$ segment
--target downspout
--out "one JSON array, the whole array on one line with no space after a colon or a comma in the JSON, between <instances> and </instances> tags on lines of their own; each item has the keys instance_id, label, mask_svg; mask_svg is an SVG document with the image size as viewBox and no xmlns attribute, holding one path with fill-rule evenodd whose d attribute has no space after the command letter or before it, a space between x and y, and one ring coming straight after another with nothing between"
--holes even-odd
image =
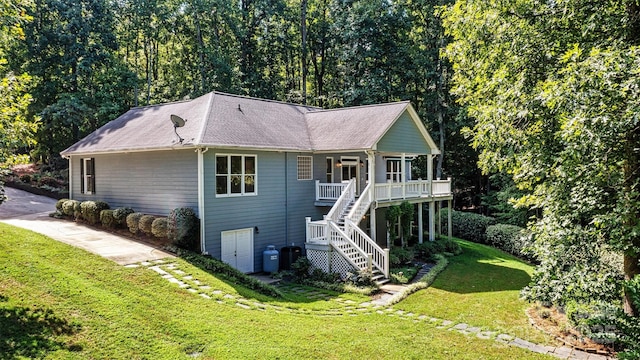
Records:
<instances>
[{"instance_id":1,"label":"downspout","mask_svg":"<svg viewBox=\"0 0 640 360\"><path fill-rule=\"evenodd\" d=\"M65 157L68 161L68 175L69 195L69 199L72 200L73 198L73 161L71 156L63 156L64 159Z\"/></svg>"},{"instance_id":2,"label":"downspout","mask_svg":"<svg viewBox=\"0 0 640 360\"><path fill-rule=\"evenodd\" d=\"M205 215L204 203L205 199L204 192L205 187L204 184L204 154L209 150L208 146L207 148L199 148L196 150L198 155L198 206L198 212L200 219L200 241L201 251L204 256L208 254L205 247L206 240L205 223L206 216Z\"/></svg>"},{"instance_id":3,"label":"downspout","mask_svg":"<svg viewBox=\"0 0 640 360\"><path fill-rule=\"evenodd\" d=\"M289 153L285 152L285 205L285 237L286 241L285 245L287 245L289 241L289 235L288 202L288 154ZM294 243L292 241L291 246L294 246Z\"/></svg>"}]
</instances>

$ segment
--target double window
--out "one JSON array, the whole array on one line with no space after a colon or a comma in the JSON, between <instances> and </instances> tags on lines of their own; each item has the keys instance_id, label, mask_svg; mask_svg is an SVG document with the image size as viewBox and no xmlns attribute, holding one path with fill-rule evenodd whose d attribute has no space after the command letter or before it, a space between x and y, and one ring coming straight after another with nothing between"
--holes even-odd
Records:
<instances>
[{"instance_id":1,"label":"double window","mask_svg":"<svg viewBox=\"0 0 640 360\"><path fill-rule=\"evenodd\" d=\"M395 183L402 182L402 168L400 159L387 159L386 163L387 165L386 174L386 178L387 182Z\"/></svg>"},{"instance_id":2,"label":"double window","mask_svg":"<svg viewBox=\"0 0 640 360\"><path fill-rule=\"evenodd\" d=\"M217 196L229 196L252 195L257 195L257 190L256 184L257 176L257 157L254 155L226 155L218 154L216 157L216 192Z\"/></svg>"},{"instance_id":3,"label":"double window","mask_svg":"<svg viewBox=\"0 0 640 360\"><path fill-rule=\"evenodd\" d=\"M80 161L81 185L81 194L95 194L95 158L81 158Z\"/></svg>"}]
</instances>

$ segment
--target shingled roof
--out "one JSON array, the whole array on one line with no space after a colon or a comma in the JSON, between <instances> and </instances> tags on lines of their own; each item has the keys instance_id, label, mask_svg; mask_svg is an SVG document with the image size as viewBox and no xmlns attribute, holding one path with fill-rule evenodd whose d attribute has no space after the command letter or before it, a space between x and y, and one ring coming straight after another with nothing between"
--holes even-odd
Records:
<instances>
[{"instance_id":1,"label":"shingled roof","mask_svg":"<svg viewBox=\"0 0 640 360\"><path fill-rule=\"evenodd\" d=\"M303 151L338 151L371 149L403 112L410 106L409 102L402 102L328 110L307 106L215 92L211 92L192 100L134 108L100 128L62 152L63 156L87 154L157 150L190 147L214 147ZM172 113L186 120L185 126L176 130L183 140L181 144L174 131L173 125L169 120Z\"/></svg>"}]
</instances>

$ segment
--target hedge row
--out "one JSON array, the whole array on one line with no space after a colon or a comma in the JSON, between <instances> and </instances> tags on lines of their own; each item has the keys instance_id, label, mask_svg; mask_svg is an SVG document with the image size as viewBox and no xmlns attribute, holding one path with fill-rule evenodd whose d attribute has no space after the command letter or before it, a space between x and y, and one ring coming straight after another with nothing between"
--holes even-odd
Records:
<instances>
[{"instance_id":1,"label":"hedge row","mask_svg":"<svg viewBox=\"0 0 640 360\"><path fill-rule=\"evenodd\" d=\"M493 246L521 258L529 260L534 260L534 256L530 250L533 240L531 235L526 229L513 225L501 224L497 224L494 218L478 214L458 211L452 211L451 215L452 219L452 234L457 237L474 242ZM442 210L440 215L442 231L447 234L448 228L448 208Z\"/></svg>"},{"instance_id":2,"label":"hedge row","mask_svg":"<svg viewBox=\"0 0 640 360\"><path fill-rule=\"evenodd\" d=\"M83 220L92 225L100 224L104 227L112 229L121 228L127 228L133 234L141 233L158 238L167 238L174 244L183 248L197 250L199 231L199 220L193 210L189 208L178 208L171 211L168 217L159 217L136 212L130 208L124 207L111 210L107 202L97 201L87 201L81 202L76 200L60 199L56 204L56 212L49 215L53 217L68 217L78 220Z\"/></svg>"}]
</instances>

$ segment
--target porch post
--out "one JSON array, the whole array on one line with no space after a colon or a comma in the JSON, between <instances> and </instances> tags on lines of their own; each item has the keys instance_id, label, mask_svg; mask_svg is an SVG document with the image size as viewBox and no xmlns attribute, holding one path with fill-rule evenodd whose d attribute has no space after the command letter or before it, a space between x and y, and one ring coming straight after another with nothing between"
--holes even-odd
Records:
<instances>
[{"instance_id":1,"label":"porch post","mask_svg":"<svg viewBox=\"0 0 640 360\"><path fill-rule=\"evenodd\" d=\"M429 241L435 241L435 204L432 200L432 202L429 202Z\"/></svg>"},{"instance_id":2,"label":"porch post","mask_svg":"<svg viewBox=\"0 0 640 360\"><path fill-rule=\"evenodd\" d=\"M406 164L406 154L402 152L401 157L401 168L402 194L402 198L406 200L406 185L407 181Z\"/></svg>"},{"instance_id":3,"label":"porch post","mask_svg":"<svg viewBox=\"0 0 640 360\"><path fill-rule=\"evenodd\" d=\"M448 237L450 241L452 238L452 200L448 200Z\"/></svg>"},{"instance_id":4,"label":"porch post","mask_svg":"<svg viewBox=\"0 0 640 360\"><path fill-rule=\"evenodd\" d=\"M375 205L376 200L375 177L375 173L376 169L375 164L375 153L372 151L368 151L366 152L368 159L368 185L370 186L371 196L372 201L369 208L370 218L370 236L373 241L376 242L377 230L376 214Z\"/></svg>"},{"instance_id":5,"label":"porch post","mask_svg":"<svg viewBox=\"0 0 640 360\"><path fill-rule=\"evenodd\" d=\"M417 204L418 206L418 227L419 231L418 234L418 238L419 244L423 244L423 203L421 202Z\"/></svg>"},{"instance_id":6,"label":"porch post","mask_svg":"<svg viewBox=\"0 0 640 360\"><path fill-rule=\"evenodd\" d=\"M433 176L433 155L428 153L427 158L427 179L429 183L428 190L429 188L429 196L433 196L432 186Z\"/></svg>"}]
</instances>

